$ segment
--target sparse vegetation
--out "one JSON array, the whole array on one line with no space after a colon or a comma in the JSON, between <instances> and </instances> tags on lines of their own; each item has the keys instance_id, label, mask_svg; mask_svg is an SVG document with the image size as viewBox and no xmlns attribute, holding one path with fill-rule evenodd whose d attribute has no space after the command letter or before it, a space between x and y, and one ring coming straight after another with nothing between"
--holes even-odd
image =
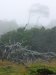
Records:
<instances>
[{"instance_id":1,"label":"sparse vegetation","mask_svg":"<svg viewBox=\"0 0 56 75\"><path fill-rule=\"evenodd\" d=\"M25 75L25 74L27 71L24 65L20 64L16 64L8 61L2 61L4 62L0 61L0 75Z\"/></svg>"},{"instance_id":2,"label":"sparse vegetation","mask_svg":"<svg viewBox=\"0 0 56 75\"><path fill-rule=\"evenodd\" d=\"M52 72L52 73L56 73L56 64L53 60L51 63L52 64L49 63L44 62L46 63L43 62L41 63L42 62L35 63L31 64L33 63L29 64L28 63L28 68L24 67L26 66L22 64L18 64L7 61L6 60L2 62L0 59L0 75L39 75L38 72L39 74L41 70L42 72L45 71ZM45 75L45 74L44 73L44 75ZM43 71L42 71L42 70L43 70Z\"/></svg>"}]
</instances>

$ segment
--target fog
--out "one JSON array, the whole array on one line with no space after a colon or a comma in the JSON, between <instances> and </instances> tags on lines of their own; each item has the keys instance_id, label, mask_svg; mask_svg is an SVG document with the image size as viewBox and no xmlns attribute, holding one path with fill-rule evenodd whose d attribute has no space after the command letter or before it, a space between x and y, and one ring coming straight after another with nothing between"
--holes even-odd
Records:
<instances>
[{"instance_id":1,"label":"fog","mask_svg":"<svg viewBox=\"0 0 56 75\"><path fill-rule=\"evenodd\" d=\"M23 26L29 22L29 26L30 24L33 25L31 24L35 25L38 25L40 22L40 25L48 26L50 21L55 20L56 20L56 0L0 0L0 20L2 20L7 21L8 19L8 21L13 20L17 22L19 26ZM49 13L48 17L44 16L44 18L40 13L40 19L38 19L38 14L39 16L38 12L36 17L36 13L34 14L33 15L31 11L31 16L30 14L30 10L31 10L35 8L38 8L39 4L41 6L45 6L43 7L48 8L48 13ZM41 8L41 11L39 12L41 12L43 8ZM29 19L29 14L30 16L30 20ZM46 10L45 8L44 10ZM45 15L45 12L44 13ZM34 20L34 21L33 22L33 20Z\"/></svg>"},{"instance_id":2,"label":"fog","mask_svg":"<svg viewBox=\"0 0 56 75\"><path fill-rule=\"evenodd\" d=\"M5 75L14 75L12 74L17 75L52 75L50 74L54 75L54 74L56 75L56 0L0 0L0 74L3 75L5 72Z\"/></svg>"}]
</instances>

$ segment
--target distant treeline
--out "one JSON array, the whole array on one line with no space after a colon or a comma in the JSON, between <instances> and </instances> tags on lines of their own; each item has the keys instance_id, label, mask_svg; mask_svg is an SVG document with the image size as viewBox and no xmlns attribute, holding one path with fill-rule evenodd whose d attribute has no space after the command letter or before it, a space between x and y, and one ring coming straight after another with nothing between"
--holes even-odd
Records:
<instances>
[{"instance_id":1,"label":"distant treeline","mask_svg":"<svg viewBox=\"0 0 56 75\"><path fill-rule=\"evenodd\" d=\"M19 42L23 45L22 46L26 47L31 50L35 50L41 52L45 52L52 51L56 52L56 27L54 27L51 29L45 29L44 27L38 28L24 29L24 27L20 28L17 28L19 29L9 32L8 32L5 34L1 36L0 41L1 42L5 44L7 44L12 43L10 44L14 43Z\"/></svg>"}]
</instances>

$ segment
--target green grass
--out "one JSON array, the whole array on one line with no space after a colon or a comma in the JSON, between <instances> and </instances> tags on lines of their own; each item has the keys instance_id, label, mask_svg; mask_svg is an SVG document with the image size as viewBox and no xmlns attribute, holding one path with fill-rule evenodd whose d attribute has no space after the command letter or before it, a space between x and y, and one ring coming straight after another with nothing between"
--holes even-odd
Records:
<instances>
[{"instance_id":1,"label":"green grass","mask_svg":"<svg viewBox=\"0 0 56 75\"><path fill-rule=\"evenodd\" d=\"M28 70L28 75L36 75L38 69L47 69L54 72L55 74L56 72L56 61L48 62L39 61L39 62L31 64L30 65L29 72ZM38 75L38 74L37 73L37 75Z\"/></svg>"},{"instance_id":2,"label":"green grass","mask_svg":"<svg viewBox=\"0 0 56 75\"><path fill-rule=\"evenodd\" d=\"M1 62L3 61L0 61L0 75L25 75L27 70L26 69L24 65L20 64L16 64L11 62L5 61Z\"/></svg>"},{"instance_id":3,"label":"green grass","mask_svg":"<svg viewBox=\"0 0 56 75\"><path fill-rule=\"evenodd\" d=\"M50 62L52 63L46 62L40 62L28 64L29 69L28 67L27 69L24 65L20 64L16 64L8 61L2 61L4 62L0 61L0 75L35 75L35 73L38 69L45 68L46 68L55 72L56 74L56 61Z\"/></svg>"}]
</instances>

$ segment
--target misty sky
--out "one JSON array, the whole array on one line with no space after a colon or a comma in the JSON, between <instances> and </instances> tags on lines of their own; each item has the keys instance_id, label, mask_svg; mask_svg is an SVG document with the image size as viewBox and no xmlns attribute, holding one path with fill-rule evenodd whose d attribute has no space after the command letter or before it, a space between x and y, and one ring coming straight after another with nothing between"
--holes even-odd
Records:
<instances>
[{"instance_id":1,"label":"misty sky","mask_svg":"<svg viewBox=\"0 0 56 75\"><path fill-rule=\"evenodd\" d=\"M0 20L15 20L20 24L26 24L28 20L29 15L29 11L31 7L35 4L39 4L48 6L50 14L49 19L49 20L52 19L56 19L56 0L0 0Z\"/></svg>"}]
</instances>

